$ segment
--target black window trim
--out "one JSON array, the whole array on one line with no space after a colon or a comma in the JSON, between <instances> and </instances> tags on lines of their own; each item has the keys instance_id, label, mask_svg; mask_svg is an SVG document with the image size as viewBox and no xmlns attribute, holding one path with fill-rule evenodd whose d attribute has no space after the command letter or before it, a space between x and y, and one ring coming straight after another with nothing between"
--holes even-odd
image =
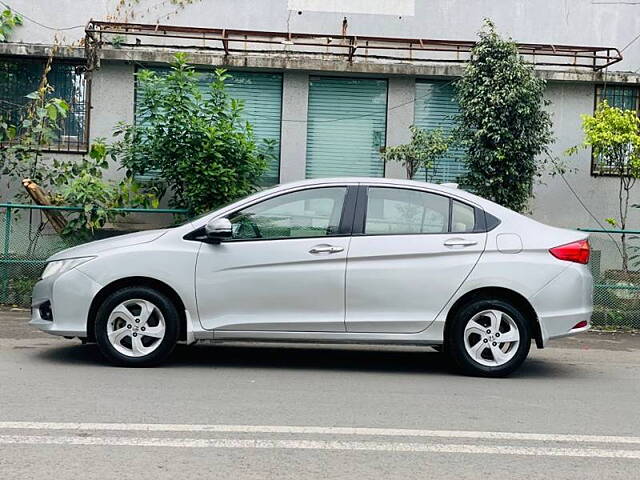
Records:
<instances>
[{"instance_id":1,"label":"black window trim","mask_svg":"<svg viewBox=\"0 0 640 480\"><path fill-rule=\"evenodd\" d=\"M431 190L402 185L382 184L361 184L358 189L358 193L353 230L352 236L369 237L419 235L454 235L456 234L465 235L481 233L486 233L497 227L501 222L498 218L488 229L487 213L479 207L468 203L461 199L452 197L444 193ZM409 190L436 195L447 198L449 202L449 211L448 228L446 232L395 233L369 234L365 233L365 229L368 201L368 192L369 188L389 188L394 189ZM452 210L454 201L455 201L474 209L474 229L469 232L452 232Z\"/></svg>"}]
</instances>

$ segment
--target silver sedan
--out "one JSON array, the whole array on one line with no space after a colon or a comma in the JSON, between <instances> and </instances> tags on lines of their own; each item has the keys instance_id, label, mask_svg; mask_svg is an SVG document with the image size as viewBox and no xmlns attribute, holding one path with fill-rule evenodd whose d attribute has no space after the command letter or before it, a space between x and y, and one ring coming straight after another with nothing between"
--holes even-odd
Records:
<instances>
[{"instance_id":1,"label":"silver sedan","mask_svg":"<svg viewBox=\"0 0 640 480\"><path fill-rule=\"evenodd\" d=\"M292 183L263 191L171 229L147 231L89 243L52 255L33 293L31 324L49 333L95 342L108 361L125 366L151 366L167 359L178 342L217 341L266 341L432 345L443 350L464 373L486 376L504 376L516 370L526 358L533 340L540 349L551 339L588 330L592 309L592 280L588 264L590 248L585 233L547 226L462 190L441 185L391 179L341 178Z\"/></svg>"}]
</instances>

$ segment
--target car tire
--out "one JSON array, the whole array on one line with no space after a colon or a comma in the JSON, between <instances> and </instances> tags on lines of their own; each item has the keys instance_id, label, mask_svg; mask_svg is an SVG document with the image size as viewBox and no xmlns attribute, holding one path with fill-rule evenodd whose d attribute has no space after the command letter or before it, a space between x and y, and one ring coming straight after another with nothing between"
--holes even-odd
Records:
<instances>
[{"instance_id":1,"label":"car tire","mask_svg":"<svg viewBox=\"0 0 640 480\"><path fill-rule=\"evenodd\" d=\"M455 313L447 330L447 337L445 341L445 350L459 369L466 375L488 377L505 377L520 367L528 355L531 344L531 326L526 317L512 304L503 300L479 299L466 304Z\"/></svg>"},{"instance_id":2,"label":"car tire","mask_svg":"<svg viewBox=\"0 0 640 480\"><path fill-rule=\"evenodd\" d=\"M129 367L145 367L157 365L167 359L175 348L179 334L180 315L174 303L164 294L152 288L144 286L132 286L120 289L107 296L98 309L95 320L95 335L97 344L102 354L114 365Z\"/></svg>"}]
</instances>

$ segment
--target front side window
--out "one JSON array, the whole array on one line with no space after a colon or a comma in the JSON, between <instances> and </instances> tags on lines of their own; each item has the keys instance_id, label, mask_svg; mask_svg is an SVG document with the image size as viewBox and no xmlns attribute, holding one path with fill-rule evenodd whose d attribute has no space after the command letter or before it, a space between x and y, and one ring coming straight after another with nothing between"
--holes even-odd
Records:
<instances>
[{"instance_id":1,"label":"front side window","mask_svg":"<svg viewBox=\"0 0 640 480\"><path fill-rule=\"evenodd\" d=\"M633 86L607 85L606 87L602 86L596 87L596 108L602 101L606 100L608 105L625 110L633 110L640 116L640 88ZM619 165L613 160L604 156L598 156L592 155L592 175L619 175L621 171L626 170L626 165Z\"/></svg>"},{"instance_id":2,"label":"front side window","mask_svg":"<svg viewBox=\"0 0 640 480\"><path fill-rule=\"evenodd\" d=\"M294 192L269 199L234 213L229 216L232 225L233 239L277 239L333 236L339 234L339 228L347 187L328 187Z\"/></svg>"},{"instance_id":3,"label":"front side window","mask_svg":"<svg viewBox=\"0 0 640 480\"><path fill-rule=\"evenodd\" d=\"M78 63L55 60L52 64L47 76L48 81L53 90L48 96L52 98L61 98L69 104L69 112L60 125L60 131L56 132L56 138L47 148L51 150L77 152L87 151L88 142L88 83ZM20 126L24 118L30 101L26 96L38 89L43 75L46 63L46 59L26 58L8 58L0 58L0 120L8 124Z\"/></svg>"},{"instance_id":4,"label":"front side window","mask_svg":"<svg viewBox=\"0 0 640 480\"><path fill-rule=\"evenodd\" d=\"M368 191L367 209L364 233L369 235L386 234L409 234L432 233L444 233L448 231L449 223L449 199L444 196L415 190L377 187L370 187Z\"/></svg>"}]
</instances>

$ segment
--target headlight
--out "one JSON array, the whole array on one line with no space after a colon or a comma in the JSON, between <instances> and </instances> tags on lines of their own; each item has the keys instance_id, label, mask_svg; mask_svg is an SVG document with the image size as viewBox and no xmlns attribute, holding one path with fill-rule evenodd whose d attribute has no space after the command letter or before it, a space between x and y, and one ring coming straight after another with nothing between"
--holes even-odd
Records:
<instances>
[{"instance_id":1,"label":"headlight","mask_svg":"<svg viewBox=\"0 0 640 480\"><path fill-rule=\"evenodd\" d=\"M80 257L76 258L52 261L47 264L42 274L41 278L44 279L51 276L63 273L72 269L80 265L85 263L95 257L92 256L88 257Z\"/></svg>"}]
</instances>

